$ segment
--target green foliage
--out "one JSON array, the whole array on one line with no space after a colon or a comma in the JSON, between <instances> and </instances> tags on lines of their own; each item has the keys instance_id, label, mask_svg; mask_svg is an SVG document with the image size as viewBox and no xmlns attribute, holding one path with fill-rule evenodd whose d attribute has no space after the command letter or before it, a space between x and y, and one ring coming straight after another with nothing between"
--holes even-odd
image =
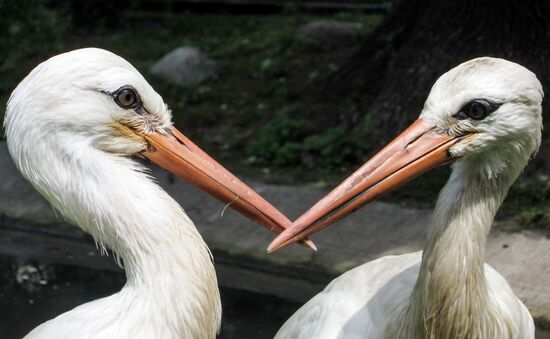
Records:
<instances>
[{"instance_id":1,"label":"green foliage","mask_svg":"<svg viewBox=\"0 0 550 339\"><path fill-rule=\"evenodd\" d=\"M256 157L261 164L274 164L280 166L287 166L298 165L300 162L300 157L303 146L301 142L304 136L303 130L306 125L304 121L293 116L292 108L284 108L279 112L278 116L267 123L260 131L257 137L249 146L247 151L251 155Z\"/></svg>"},{"instance_id":2,"label":"green foliage","mask_svg":"<svg viewBox=\"0 0 550 339\"><path fill-rule=\"evenodd\" d=\"M501 213L506 217L514 217L516 221L522 228L541 229L550 230L550 184L538 182L525 185L513 185L510 190L506 199L501 208Z\"/></svg>"},{"instance_id":3,"label":"green foliage","mask_svg":"<svg viewBox=\"0 0 550 339\"><path fill-rule=\"evenodd\" d=\"M321 134L309 136L304 140L303 149L311 154L316 161L314 162L321 164L323 168L330 169L346 166L359 162L365 149L365 145L361 145L360 140L354 137L342 127L338 126L327 130Z\"/></svg>"},{"instance_id":4,"label":"green foliage","mask_svg":"<svg viewBox=\"0 0 550 339\"><path fill-rule=\"evenodd\" d=\"M319 167L323 170L329 170L356 163L360 160L366 147L352 134L340 126L330 128L320 133L313 133L309 124L298 114L300 106L293 106L281 110L277 116L266 124L259 132L256 139L249 146L247 151L251 156L255 157L260 164L272 164L284 167L294 166Z\"/></svg>"}]
</instances>

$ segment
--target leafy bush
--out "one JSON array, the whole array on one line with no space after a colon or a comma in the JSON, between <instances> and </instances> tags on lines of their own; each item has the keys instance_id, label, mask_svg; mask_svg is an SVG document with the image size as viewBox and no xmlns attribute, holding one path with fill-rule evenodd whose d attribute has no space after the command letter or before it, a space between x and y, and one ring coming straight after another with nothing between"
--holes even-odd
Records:
<instances>
[{"instance_id":1,"label":"leafy bush","mask_svg":"<svg viewBox=\"0 0 550 339\"><path fill-rule=\"evenodd\" d=\"M527 228L549 229L550 221L550 184L541 182L534 182L528 184L512 186L502 207L499 212L500 215L514 217L519 220L519 224Z\"/></svg>"},{"instance_id":2,"label":"leafy bush","mask_svg":"<svg viewBox=\"0 0 550 339\"><path fill-rule=\"evenodd\" d=\"M256 157L260 163L265 164L269 163L281 166L288 166L300 164L300 155L302 148L301 142L304 137L305 122L292 116L292 109L287 107L281 110L278 115L261 129L256 140L250 144L247 151L251 155Z\"/></svg>"},{"instance_id":3,"label":"leafy bush","mask_svg":"<svg viewBox=\"0 0 550 339\"><path fill-rule=\"evenodd\" d=\"M296 114L296 108L285 108L273 119L264 126L259 132L256 139L248 146L248 153L256 158L260 164L270 164L283 167L300 165L308 167L318 166L328 170L360 162L366 147L354 135L340 126L330 128L320 133L313 133L307 122Z\"/></svg>"},{"instance_id":4,"label":"leafy bush","mask_svg":"<svg viewBox=\"0 0 550 339\"><path fill-rule=\"evenodd\" d=\"M308 136L304 141L303 146L303 151L309 152L314 158L314 163L319 163L325 168L334 168L352 164L360 161L364 148L356 138L342 127L338 126L327 130L321 134Z\"/></svg>"}]
</instances>

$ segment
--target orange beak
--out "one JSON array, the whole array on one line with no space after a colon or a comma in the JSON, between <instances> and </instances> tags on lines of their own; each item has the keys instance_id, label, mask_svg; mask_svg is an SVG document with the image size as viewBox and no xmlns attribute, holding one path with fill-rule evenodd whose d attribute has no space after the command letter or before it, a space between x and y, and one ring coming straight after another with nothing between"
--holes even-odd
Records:
<instances>
[{"instance_id":1,"label":"orange beak","mask_svg":"<svg viewBox=\"0 0 550 339\"><path fill-rule=\"evenodd\" d=\"M354 173L301 216L269 245L268 252L274 251L319 231L384 194L437 166L448 163L454 160L448 153L448 148L464 137L456 137L438 133L434 130L435 126L419 118L408 128L373 157Z\"/></svg>"},{"instance_id":2,"label":"orange beak","mask_svg":"<svg viewBox=\"0 0 550 339\"><path fill-rule=\"evenodd\" d=\"M274 232L279 233L291 225L289 219L254 191L209 156L180 132L173 127L169 134L152 133L144 136L149 145L148 150L139 154L154 163L198 187L205 191L219 200L229 205L254 221ZM315 245L310 241L304 238L303 243L315 250Z\"/></svg>"}]
</instances>

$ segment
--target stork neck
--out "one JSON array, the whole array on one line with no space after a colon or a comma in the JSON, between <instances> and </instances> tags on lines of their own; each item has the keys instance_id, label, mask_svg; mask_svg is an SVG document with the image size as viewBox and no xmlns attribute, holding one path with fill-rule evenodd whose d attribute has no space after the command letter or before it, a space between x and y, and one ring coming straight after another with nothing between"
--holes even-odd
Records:
<instances>
[{"instance_id":1,"label":"stork neck","mask_svg":"<svg viewBox=\"0 0 550 339\"><path fill-rule=\"evenodd\" d=\"M96 225L91 225L92 230L103 230L102 234L95 234L122 257L127 277L127 283L121 292L122 300L133 300L131 305L141 304L148 312L149 319L154 318L155 326L171 328L178 337L213 338L219 326L221 315L221 307L217 281L211 254L195 226L182 209L168 194L142 172L133 170L125 163L108 171L110 178L108 189L102 195L106 204L101 207L103 213L100 218L96 218Z\"/></svg>"},{"instance_id":2,"label":"stork neck","mask_svg":"<svg viewBox=\"0 0 550 339\"><path fill-rule=\"evenodd\" d=\"M506 195L511 182L505 178L488 179L475 174L457 164L454 169L448 182L440 193L436 206L429 222L422 262L420 283L424 277L428 283L441 274L442 280L449 281L449 273L454 273L451 278L462 279L479 271L483 273L485 246L486 240L496 213ZM429 274L429 279L421 274ZM482 275L475 281L481 281Z\"/></svg>"},{"instance_id":3,"label":"stork neck","mask_svg":"<svg viewBox=\"0 0 550 339\"><path fill-rule=\"evenodd\" d=\"M411 326L416 326L414 333L424 333L426 338L458 338L495 337L484 331L493 329L487 322L493 321L484 270L485 245L494 217L506 194L509 187L519 172L500 176L490 179L471 169L464 163L456 162L449 180L441 192L427 230L427 237L418 278L411 297L411 302L406 315Z\"/></svg>"},{"instance_id":4,"label":"stork neck","mask_svg":"<svg viewBox=\"0 0 550 339\"><path fill-rule=\"evenodd\" d=\"M169 337L214 338L222 315L216 276L210 252L194 225L177 203L163 190L132 160L100 151L89 147L81 147L73 150L71 144L50 153L44 143L36 146L45 148L43 153L52 155L39 161L28 155L24 148L15 158L22 172L56 209L67 219L93 236L102 249L111 248L117 257L122 258L127 277L125 288L110 299L109 310L127 310L122 321L135 322L138 329L147 326L165 329L173 334ZM26 172L27 168L33 168L33 173ZM26 167L23 163L32 163Z\"/></svg>"}]
</instances>

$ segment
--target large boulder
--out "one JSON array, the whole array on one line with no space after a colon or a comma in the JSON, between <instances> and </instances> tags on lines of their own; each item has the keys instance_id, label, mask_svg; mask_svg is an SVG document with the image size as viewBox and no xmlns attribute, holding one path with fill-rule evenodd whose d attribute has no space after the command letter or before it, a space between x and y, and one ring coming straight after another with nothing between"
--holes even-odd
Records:
<instances>
[{"instance_id":1,"label":"large boulder","mask_svg":"<svg viewBox=\"0 0 550 339\"><path fill-rule=\"evenodd\" d=\"M216 73L217 67L217 63L207 57L197 48L190 46L184 46L175 49L165 55L151 67L150 71L152 74L160 77L171 83L184 86L194 85L199 83L208 78Z\"/></svg>"}]
</instances>

